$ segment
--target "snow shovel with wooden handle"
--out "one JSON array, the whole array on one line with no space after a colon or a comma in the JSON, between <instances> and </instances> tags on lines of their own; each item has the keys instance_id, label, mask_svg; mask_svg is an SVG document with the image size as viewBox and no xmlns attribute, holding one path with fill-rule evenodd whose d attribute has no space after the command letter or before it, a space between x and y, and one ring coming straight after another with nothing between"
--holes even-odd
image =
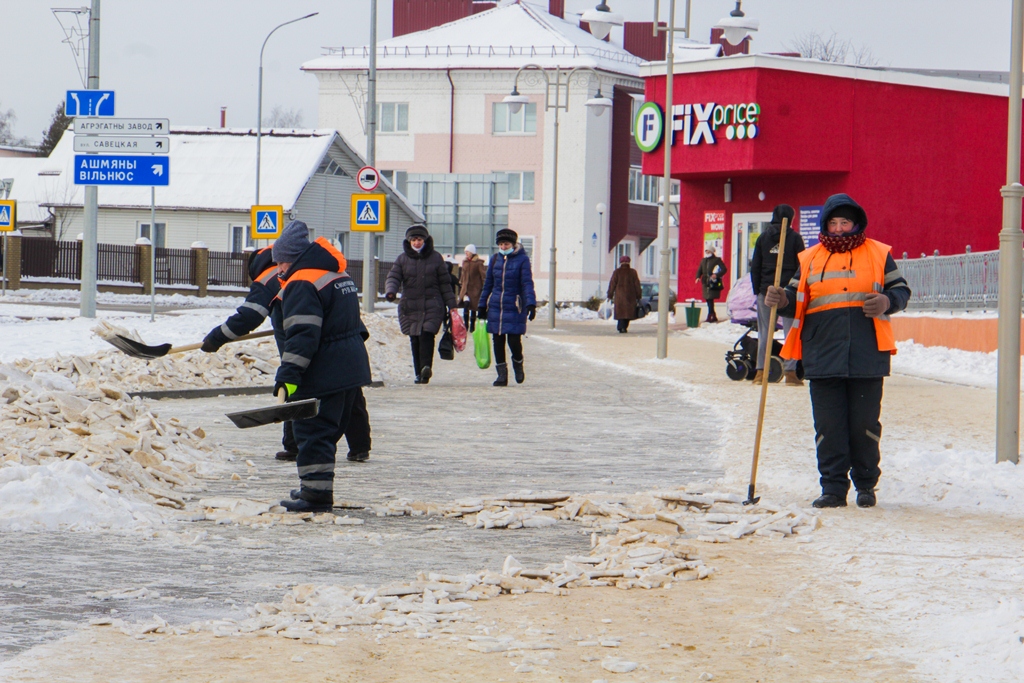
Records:
<instances>
[{"instance_id":1,"label":"snow shovel with wooden handle","mask_svg":"<svg viewBox=\"0 0 1024 683\"><path fill-rule=\"evenodd\" d=\"M314 417L319 413L320 400L315 398L292 402L285 402L285 395L284 390L280 389L277 394L277 405L232 413L226 415L238 428L243 429L288 421L307 419Z\"/></svg>"},{"instance_id":2,"label":"snow shovel with wooden handle","mask_svg":"<svg viewBox=\"0 0 1024 683\"><path fill-rule=\"evenodd\" d=\"M146 360L159 358L167 355L196 350L202 348L202 342L175 347L168 343L154 346L147 345L120 334L102 335L103 339L128 355ZM274 334L273 329L240 336L228 342L234 342L268 337Z\"/></svg>"},{"instance_id":3,"label":"snow shovel with wooden handle","mask_svg":"<svg viewBox=\"0 0 1024 683\"><path fill-rule=\"evenodd\" d=\"M753 453L750 481L748 488L748 496L742 505L755 505L761 498L754 496L766 402L771 354L777 317L777 306L772 306L770 310L768 330L759 330L759 335L766 334L765 366L762 373L762 379L760 400ZM774 281L775 288L780 285L786 238L789 222L789 218L783 218L780 233L780 237Z\"/></svg>"}]
</instances>

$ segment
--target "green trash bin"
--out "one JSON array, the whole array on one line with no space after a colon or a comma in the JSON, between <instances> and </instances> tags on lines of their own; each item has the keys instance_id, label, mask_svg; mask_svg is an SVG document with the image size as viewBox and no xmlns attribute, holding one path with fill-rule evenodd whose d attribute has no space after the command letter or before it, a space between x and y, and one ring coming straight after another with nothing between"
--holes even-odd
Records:
<instances>
[{"instance_id":1,"label":"green trash bin","mask_svg":"<svg viewBox=\"0 0 1024 683\"><path fill-rule=\"evenodd\" d=\"M687 327L692 328L698 328L700 323L701 309L696 304L696 300L691 300L688 307L685 310Z\"/></svg>"}]
</instances>

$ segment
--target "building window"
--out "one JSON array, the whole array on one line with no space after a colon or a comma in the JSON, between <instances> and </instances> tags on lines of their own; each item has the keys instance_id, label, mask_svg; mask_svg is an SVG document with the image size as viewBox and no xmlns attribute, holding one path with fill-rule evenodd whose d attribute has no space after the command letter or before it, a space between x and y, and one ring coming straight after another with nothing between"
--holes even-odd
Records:
<instances>
[{"instance_id":1,"label":"building window","mask_svg":"<svg viewBox=\"0 0 1024 683\"><path fill-rule=\"evenodd\" d=\"M384 260L384 248L385 244L384 240L384 236L380 235L374 235L374 255L377 260Z\"/></svg>"},{"instance_id":2,"label":"building window","mask_svg":"<svg viewBox=\"0 0 1024 683\"><path fill-rule=\"evenodd\" d=\"M663 177L644 175L639 167L631 167L629 181L629 201L634 203L651 204L658 204L661 193L660 189ZM680 180L673 180L671 194L676 195L680 194L681 188Z\"/></svg>"},{"instance_id":3,"label":"building window","mask_svg":"<svg viewBox=\"0 0 1024 683\"><path fill-rule=\"evenodd\" d=\"M509 175L505 173L479 174L410 174L407 179L407 199L425 218L433 239L435 250L441 253L460 253L467 244L476 244L481 257L494 251L494 236L498 230L508 226L509 194Z\"/></svg>"},{"instance_id":4,"label":"building window","mask_svg":"<svg viewBox=\"0 0 1024 683\"><path fill-rule=\"evenodd\" d=\"M249 226L236 225L230 227L230 251L233 253L240 253L247 247L252 246L253 241L251 237ZM158 236L159 234L159 224L158 225Z\"/></svg>"},{"instance_id":5,"label":"building window","mask_svg":"<svg viewBox=\"0 0 1024 683\"><path fill-rule=\"evenodd\" d=\"M623 256L628 256L632 261L633 251L633 242L621 242L615 246L615 264L618 265L619 259Z\"/></svg>"},{"instance_id":6,"label":"building window","mask_svg":"<svg viewBox=\"0 0 1024 683\"><path fill-rule=\"evenodd\" d=\"M644 276L652 277L658 273L658 265L659 249L653 244L645 250L644 267Z\"/></svg>"},{"instance_id":7,"label":"building window","mask_svg":"<svg viewBox=\"0 0 1024 683\"><path fill-rule=\"evenodd\" d=\"M509 181L508 192L510 201L534 202L534 172L507 172Z\"/></svg>"},{"instance_id":8,"label":"building window","mask_svg":"<svg viewBox=\"0 0 1024 683\"><path fill-rule=\"evenodd\" d=\"M383 133L408 132L408 109L409 105L406 103L393 103L383 102L378 104L378 131Z\"/></svg>"},{"instance_id":9,"label":"building window","mask_svg":"<svg viewBox=\"0 0 1024 683\"><path fill-rule=\"evenodd\" d=\"M406 171L396 170L381 170L380 173L381 177L387 180L393 187L404 195L406 194L408 173Z\"/></svg>"},{"instance_id":10,"label":"building window","mask_svg":"<svg viewBox=\"0 0 1024 683\"><path fill-rule=\"evenodd\" d=\"M339 251L346 255L348 254L348 249L350 241L350 232L339 232L341 231L335 233L335 242Z\"/></svg>"},{"instance_id":11,"label":"building window","mask_svg":"<svg viewBox=\"0 0 1024 683\"><path fill-rule=\"evenodd\" d=\"M635 122L640 108L646 99L644 95L631 94L631 105L630 132L631 136L635 134Z\"/></svg>"},{"instance_id":12,"label":"building window","mask_svg":"<svg viewBox=\"0 0 1024 683\"><path fill-rule=\"evenodd\" d=\"M670 253L670 276L677 276L677 267L678 261L677 248L671 248Z\"/></svg>"},{"instance_id":13,"label":"building window","mask_svg":"<svg viewBox=\"0 0 1024 683\"><path fill-rule=\"evenodd\" d=\"M330 176L346 176L348 175L337 162L326 156L321 162L317 172L320 174Z\"/></svg>"},{"instance_id":14,"label":"building window","mask_svg":"<svg viewBox=\"0 0 1024 683\"><path fill-rule=\"evenodd\" d=\"M534 236L520 236L519 240L522 245L524 250L527 254L531 261L533 261L533 256L535 240Z\"/></svg>"},{"instance_id":15,"label":"building window","mask_svg":"<svg viewBox=\"0 0 1024 683\"><path fill-rule=\"evenodd\" d=\"M503 103L493 103L492 129L494 134L536 134L536 103L529 103L521 106L518 112L512 112L510 105Z\"/></svg>"},{"instance_id":16,"label":"building window","mask_svg":"<svg viewBox=\"0 0 1024 683\"><path fill-rule=\"evenodd\" d=\"M149 239L153 245L158 248L165 248L166 244L166 223L156 223L156 240L152 239L150 233L150 223L139 223L139 237L143 237Z\"/></svg>"}]
</instances>

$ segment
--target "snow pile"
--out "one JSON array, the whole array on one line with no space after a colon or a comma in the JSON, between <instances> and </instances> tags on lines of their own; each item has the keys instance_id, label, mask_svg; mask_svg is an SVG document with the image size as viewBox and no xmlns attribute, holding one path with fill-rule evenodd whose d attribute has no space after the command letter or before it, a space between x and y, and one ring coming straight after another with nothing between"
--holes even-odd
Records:
<instances>
[{"instance_id":1,"label":"snow pile","mask_svg":"<svg viewBox=\"0 0 1024 683\"><path fill-rule=\"evenodd\" d=\"M150 526L159 523L159 516L150 505L135 501L119 493L111 478L79 461L53 461L46 465L27 466L21 465L0 468L0 529L8 531L67 528L71 530L130 529Z\"/></svg>"},{"instance_id":2,"label":"snow pile","mask_svg":"<svg viewBox=\"0 0 1024 683\"><path fill-rule=\"evenodd\" d=\"M887 450L882 462L884 473L880 481L880 491L884 500L900 501L906 504L935 505L944 508L969 508L1019 515L1021 500L1024 496L1024 469L1009 462L996 463L992 451L968 451L950 448L942 449L929 449L923 444Z\"/></svg>"},{"instance_id":3,"label":"snow pile","mask_svg":"<svg viewBox=\"0 0 1024 683\"><path fill-rule=\"evenodd\" d=\"M956 612L943 616L941 625L931 633L933 648L928 656L920 659L917 669L936 680L947 680L962 683L1014 683L1024 679L1024 606L1020 599L1004 597L992 609L963 613ZM986 662L988 666L979 667L978 662Z\"/></svg>"},{"instance_id":4,"label":"snow pile","mask_svg":"<svg viewBox=\"0 0 1024 683\"><path fill-rule=\"evenodd\" d=\"M898 353L892 358L892 372L924 378L982 387L995 387L997 375L997 352L985 353L967 351L942 347L927 347L909 340L897 342Z\"/></svg>"},{"instance_id":5,"label":"snow pile","mask_svg":"<svg viewBox=\"0 0 1024 683\"><path fill-rule=\"evenodd\" d=\"M402 334L396 317L382 313L362 314L363 322L371 336L365 343L370 360L372 377L389 385L402 381L412 381L412 364L408 337Z\"/></svg>"},{"instance_id":6,"label":"snow pile","mask_svg":"<svg viewBox=\"0 0 1024 683\"><path fill-rule=\"evenodd\" d=\"M578 305L572 305L570 306L559 306L556 310L556 317L559 320L572 321L579 321L598 320L598 312ZM538 307L536 311L536 321L547 320L548 312L547 303Z\"/></svg>"},{"instance_id":7,"label":"snow pile","mask_svg":"<svg viewBox=\"0 0 1024 683\"><path fill-rule=\"evenodd\" d=\"M0 365L0 440L4 445L0 458L5 485L0 491L0 506L6 526L65 524L71 520L67 515L45 516L58 498L67 495L67 508L58 505L56 509L83 516L82 528L104 527L104 520L120 526L131 523L126 515L109 512L117 509L139 520L137 505L182 508L191 495L202 490L196 479L212 473L219 459L203 442L205 435L200 428L190 430L175 418L163 422L138 399L131 399L119 389L85 374L74 384L62 374L40 373L35 379L9 366ZM157 519L159 514L143 515L147 519ZM132 500L116 501L122 495Z\"/></svg>"}]
</instances>

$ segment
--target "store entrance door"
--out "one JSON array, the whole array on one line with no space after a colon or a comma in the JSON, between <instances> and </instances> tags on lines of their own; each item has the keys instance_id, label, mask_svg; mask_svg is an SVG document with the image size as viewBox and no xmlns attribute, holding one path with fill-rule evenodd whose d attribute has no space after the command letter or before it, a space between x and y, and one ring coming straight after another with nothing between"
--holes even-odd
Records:
<instances>
[{"instance_id":1,"label":"store entrance door","mask_svg":"<svg viewBox=\"0 0 1024 683\"><path fill-rule=\"evenodd\" d=\"M772 213L760 213L732 214L732 235L730 272L732 284L748 276L750 261L753 255L754 246L761 233L768 228Z\"/></svg>"}]
</instances>

